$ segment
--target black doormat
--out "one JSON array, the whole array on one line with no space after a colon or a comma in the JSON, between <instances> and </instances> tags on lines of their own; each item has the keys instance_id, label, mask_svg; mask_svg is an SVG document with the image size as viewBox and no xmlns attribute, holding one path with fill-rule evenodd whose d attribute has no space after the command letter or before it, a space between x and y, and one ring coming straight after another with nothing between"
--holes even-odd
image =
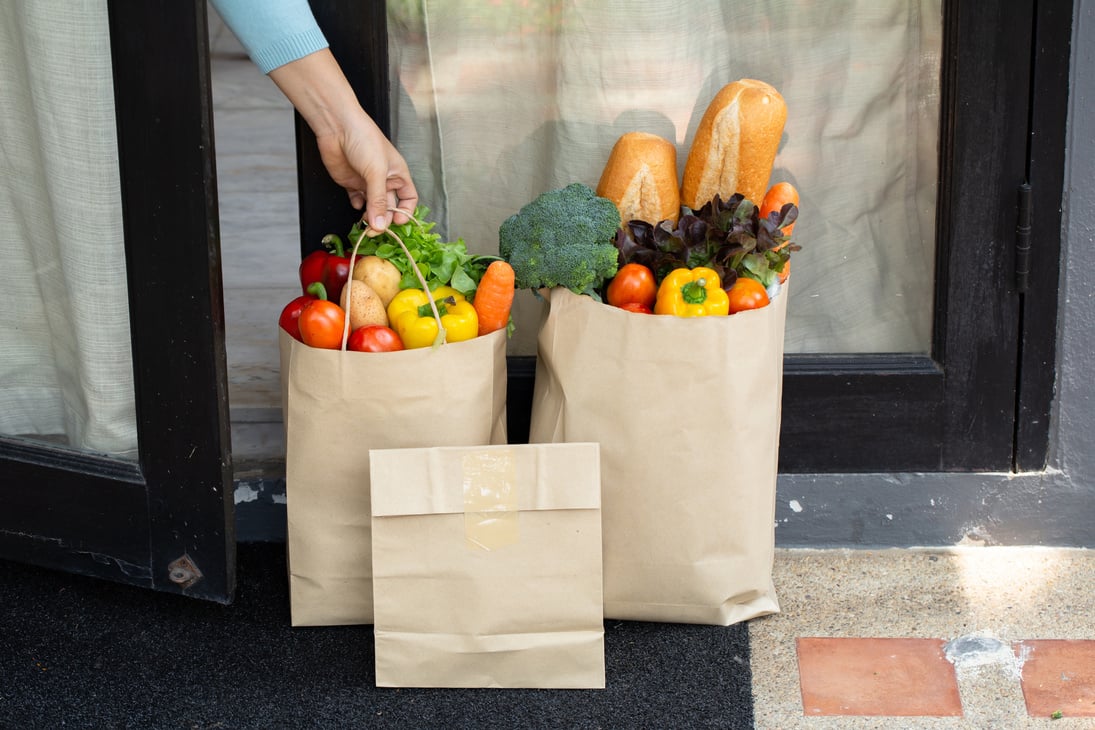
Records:
<instances>
[{"instance_id":1,"label":"black doormat","mask_svg":"<svg viewBox=\"0 0 1095 730\"><path fill-rule=\"evenodd\" d=\"M237 598L226 606L0 561L0 728L223 728L500 727L625 728L698 727L749 728L753 726L748 634L746 626L717 627L606 620L606 690L395 689L374 687L372 627L291 628L289 620L284 544L240 544Z\"/></svg>"}]
</instances>

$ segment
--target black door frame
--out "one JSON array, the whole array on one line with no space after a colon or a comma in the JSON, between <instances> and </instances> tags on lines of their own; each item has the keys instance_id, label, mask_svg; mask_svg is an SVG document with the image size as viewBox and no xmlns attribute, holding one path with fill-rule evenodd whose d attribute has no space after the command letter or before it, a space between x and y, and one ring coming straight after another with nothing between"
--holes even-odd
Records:
<instances>
[{"instance_id":1,"label":"black door frame","mask_svg":"<svg viewBox=\"0 0 1095 730\"><path fill-rule=\"evenodd\" d=\"M1030 253L1025 286L1020 286L1021 321L1014 470L1019 472L1044 470L1048 460L1050 411L1055 397L1061 247L1066 161L1066 137L1070 92L1071 47L1074 9L1072 3L1038 2L1035 13L1031 50L1031 107L1029 127L1027 180L1031 187L1032 224L1030 234Z\"/></svg>"},{"instance_id":2,"label":"black door frame","mask_svg":"<svg viewBox=\"0 0 1095 730\"><path fill-rule=\"evenodd\" d=\"M216 179L214 161L211 89L205 0L110 1L108 5L134 370L139 456L135 463L0 436L0 557L220 602L230 601L235 587L235 534Z\"/></svg>"},{"instance_id":3,"label":"black door frame","mask_svg":"<svg viewBox=\"0 0 1095 730\"><path fill-rule=\"evenodd\" d=\"M933 337L930 354L788 355L785 362L780 471L791 473L1038 470L1045 468L1055 367L1057 284L1072 9L1029 1L1006 6L949 0L944 3L944 37L940 132L940 179ZM363 105L387 134L390 130L389 79L384 1L312 0L312 8ZM302 250L306 254L327 233L332 215L348 215L344 192L327 181L311 136L298 117ZM509 357L509 412L511 440L527 437L535 357ZM1033 264L1028 289L1017 286L1014 259L1018 188L1031 182L1034 192Z\"/></svg>"}]
</instances>

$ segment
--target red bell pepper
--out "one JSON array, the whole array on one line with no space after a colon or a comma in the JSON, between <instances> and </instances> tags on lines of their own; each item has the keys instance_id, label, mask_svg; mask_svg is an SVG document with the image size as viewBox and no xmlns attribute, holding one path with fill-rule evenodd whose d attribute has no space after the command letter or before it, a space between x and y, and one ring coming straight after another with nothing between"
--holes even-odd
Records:
<instances>
[{"instance_id":1,"label":"red bell pepper","mask_svg":"<svg viewBox=\"0 0 1095 730\"><path fill-rule=\"evenodd\" d=\"M324 249L318 249L305 256L300 265L299 270L299 276L301 285L302 293L307 293L308 286L314 282L322 282L325 263L330 254Z\"/></svg>"},{"instance_id":2,"label":"red bell pepper","mask_svg":"<svg viewBox=\"0 0 1095 730\"><path fill-rule=\"evenodd\" d=\"M279 318L279 326L298 341L303 341L300 334L298 319L299 321L300 314L306 304L316 299L316 297L306 294L297 297L288 303L283 309Z\"/></svg>"},{"instance_id":3,"label":"red bell pepper","mask_svg":"<svg viewBox=\"0 0 1095 730\"><path fill-rule=\"evenodd\" d=\"M293 299L283 309L279 317L279 326L296 339L303 342L299 327L299 317L305 306L309 303L320 298L327 298L322 283L314 282L306 288L306 293Z\"/></svg>"},{"instance_id":4,"label":"red bell pepper","mask_svg":"<svg viewBox=\"0 0 1095 730\"><path fill-rule=\"evenodd\" d=\"M329 234L322 239L325 248L312 252L302 260L299 271L303 293L308 293L308 288L312 283L319 282L324 285L329 299L337 303L340 299L342 290L350 274L350 259L345 253L343 242L337 235Z\"/></svg>"}]
</instances>

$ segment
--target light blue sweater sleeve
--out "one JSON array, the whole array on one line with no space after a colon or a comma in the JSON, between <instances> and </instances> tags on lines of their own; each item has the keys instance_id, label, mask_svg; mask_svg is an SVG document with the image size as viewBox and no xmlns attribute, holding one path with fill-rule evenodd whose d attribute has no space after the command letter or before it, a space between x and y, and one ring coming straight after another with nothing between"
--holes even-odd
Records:
<instances>
[{"instance_id":1,"label":"light blue sweater sleeve","mask_svg":"<svg viewBox=\"0 0 1095 730\"><path fill-rule=\"evenodd\" d=\"M327 47L327 41L317 24L307 0L209 0L216 10L244 47L255 64L266 74L280 66Z\"/></svg>"}]
</instances>

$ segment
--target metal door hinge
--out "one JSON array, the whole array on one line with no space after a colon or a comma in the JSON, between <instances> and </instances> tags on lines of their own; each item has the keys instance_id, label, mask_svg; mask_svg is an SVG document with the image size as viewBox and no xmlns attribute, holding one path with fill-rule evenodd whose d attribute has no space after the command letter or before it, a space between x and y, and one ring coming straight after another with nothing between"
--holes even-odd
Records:
<instances>
[{"instance_id":1,"label":"metal door hinge","mask_svg":"<svg viewBox=\"0 0 1095 730\"><path fill-rule=\"evenodd\" d=\"M1028 290L1031 258L1031 239L1032 195L1030 183L1024 183L1019 186L1018 195L1015 260L1015 283L1018 293L1024 293Z\"/></svg>"},{"instance_id":2,"label":"metal door hinge","mask_svg":"<svg viewBox=\"0 0 1095 730\"><path fill-rule=\"evenodd\" d=\"M188 554L184 554L168 565L168 576L170 580L178 585L183 589L187 589L200 580L203 576L201 571Z\"/></svg>"}]
</instances>

